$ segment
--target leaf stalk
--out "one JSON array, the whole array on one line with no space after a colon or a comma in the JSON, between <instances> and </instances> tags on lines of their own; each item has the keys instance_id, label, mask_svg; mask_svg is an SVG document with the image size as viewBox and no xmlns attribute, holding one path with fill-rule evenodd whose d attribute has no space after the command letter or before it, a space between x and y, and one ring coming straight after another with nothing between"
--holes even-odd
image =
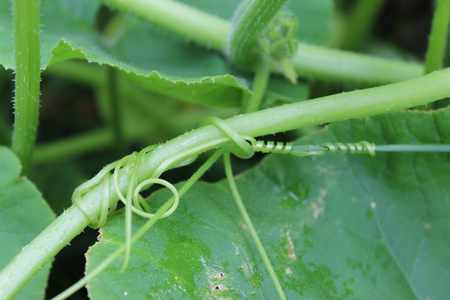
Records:
<instances>
[{"instance_id":1,"label":"leaf stalk","mask_svg":"<svg viewBox=\"0 0 450 300\"><path fill-rule=\"evenodd\" d=\"M30 167L37 132L39 111L40 79L40 13L39 0L13 0L13 16L14 38L15 45L14 50L15 66L16 64L15 75L14 126L12 140L12 149L20 159L23 167L22 172L24 175Z\"/></svg>"}]
</instances>

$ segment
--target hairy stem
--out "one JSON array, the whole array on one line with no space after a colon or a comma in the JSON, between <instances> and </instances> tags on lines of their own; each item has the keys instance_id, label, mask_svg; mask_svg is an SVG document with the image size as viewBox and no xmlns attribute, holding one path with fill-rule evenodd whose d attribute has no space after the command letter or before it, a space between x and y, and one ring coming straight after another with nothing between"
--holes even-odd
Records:
<instances>
[{"instance_id":1,"label":"hairy stem","mask_svg":"<svg viewBox=\"0 0 450 300\"><path fill-rule=\"evenodd\" d=\"M390 60L317 46L300 43L293 61L297 74L306 77L331 81L361 83L365 85L373 85L386 84L415 78L423 75L423 66L416 64ZM99 0L118 9L131 12L150 22L198 43L222 52L226 51L227 42L231 29L231 23L186 5L170 0L154 0L150 1L140 0Z\"/></svg>"},{"instance_id":2,"label":"hairy stem","mask_svg":"<svg viewBox=\"0 0 450 300\"><path fill-rule=\"evenodd\" d=\"M253 137L281 132L314 125L353 118L357 118L395 111L429 103L450 96L450 67L409 81L373 88L338 94L298 103L281 106L231 118L224 121L230 127L241 135ZM25 248L13 260L0 274L0 292L8 297L16 293L34 273L50 259L88 224L88 220L77 206L72 206ZM163 171L189 158L214 148L220 147L229 141L225 134L213 125L209 125L189 132L158 147L147 156L142 163L142 167L137 175L137 181L141 182L146 179L159 177ZM79 202L88 214L98 215L101 210L103 195L103 190L101 185L92 188ZM125 171L121 171L119 178L119 187L123 194L128 185L129 176ZM110 188L110 205L116 204L118 198L116 189ZM110 186L115 186L111 181Z\"/></svg>"},{"instance_id":3,"label":"hairy stem","mask_svg":"<svg viewBox=\"0 0 450 300\"><path fill-rule=\"evenodd\" d=\"M26 173L31 162L37 132L39 111L40 69L40 44L39 40L40 26L40 19L39 0L13 0L13 15L14 37L15 44L14 53L16 69L15 74L14 128L12 139L12 150L17 154L21 161L23 166L22 173Z\"/></svg>"},{"instance_id":4,"label":"hairy stem","mask_svg":"<svg viewBox=\"0 0 450 300\"><path fill-rule=\"evenodd\" d=\"M232 62L238 66L247 69L251 69L261 60L260 53L253 48L258 38L273 18L288 0L244 0L237 9L234 16L229 41L228 52Z\"/></svg>"},{"instance_id":5,"label":"hairy stem","mask_svg":"<svg viewBox=\"0 0 450 300\"><path fill-rule=\"evenodd\" d=\"M428 48L426 53L425 64L425 74L427 74L440 69L442 66L445 54L446 47L447 35L449 31L450 21L450 0L439 0L436 9L433 19L432 25L431 34L429 38Z\"/></svg>"}]
</instances>

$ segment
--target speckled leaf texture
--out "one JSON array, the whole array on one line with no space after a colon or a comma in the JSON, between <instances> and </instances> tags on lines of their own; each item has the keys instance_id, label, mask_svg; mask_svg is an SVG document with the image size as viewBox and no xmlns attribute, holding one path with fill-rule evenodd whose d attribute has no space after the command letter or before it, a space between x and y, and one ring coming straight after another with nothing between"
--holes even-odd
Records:
<instances>
[{"instance_id":1,"label":"speckled leaf texture","mask_svg":"<svg viewBox=\"0 0 450 300\"><path fill-rule=\"evenodd\" d=\"M331 154L318 157L300 158L282 154L268 156L260 165L236 179L244 202L277 273L288 299L446 299L450 293L450 154L424 153L379 153L373 158L367 155ZM160 221L140 240L133 246L131 262L127 270L121 274L122 259L118 260L87 286L92 299L278 299L275 289L239 213L225 181L215 183L198 183L183 197L179 209L170 217ZM326 142L356 142L364 140L380 144L450 143L449 109L436 112L416 112L392 113L375 117L334 123L317 135L300 139L298 144L318 144ZM124 243L123 213L117 213L103 230L101 241L89 250L87 269L88 273L112 252ZM164 190L153 195L151 201L162 202L171 195ZM134 230L142 226L145 220L135 217Z\"/></svg>"},{"instance_id":2,"label":"speckled leaf texture","mask_svg":"<svg viewBox=\"0 0 450 300\"><path fill-rule=\"evenodd\" d=\"M7 147L0 147L0 254L0 271L5 266L35 237L48 225L54 220L55 216L35 186L26 178L19 175L21 167L18 159ZM46 285L51 264L47 264L30 280L14 299L44 299Z\"/></svg>"}]
</instances>

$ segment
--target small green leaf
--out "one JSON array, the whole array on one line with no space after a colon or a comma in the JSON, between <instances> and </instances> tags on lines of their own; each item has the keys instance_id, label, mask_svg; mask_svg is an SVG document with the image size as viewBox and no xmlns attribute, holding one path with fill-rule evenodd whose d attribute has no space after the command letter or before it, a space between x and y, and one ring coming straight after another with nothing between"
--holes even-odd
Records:
<instances>
[{"instance_id":1,"label":"small green leaf","mask_svg":"<svg viewBox=\"0 0 450 300\"><path fill-rule=\"evenodd\" d=\"M448 154L427 153L380 153L373 157L362 155L339 154L302 158L286 155L271 155L261 165L237 179L238 186L249 213L279 277L288 299L445 299L450 292L450 240L450 185L450 162ZM160 221L140 240L133 246L130 266L125 272L119 273L122 261L117 261L88 285L90 299L151 298L174 299L204 299L238 298L277 299L275 289L244 225L225 182L213 184L198 183L183 197L177 212L170 217ZM299 140L300 144L319 144L327 142L354 142L365 140L379 144L410 143L450 143L448 124L450 109L434 113L409 112L388 114L376 117L334 123L317 135ZM87 269L88 273L112 252L124 243L123 213L117 213L104 228L101 241L89 250ZM166 190L152 196L152 202L165 201L171 195ZM135 230L146 221L136 217L134 222Z\"/></svg>"},{"instance_id":2,"label":"small green leaf","mask_svg":"<svg viewBox=\"0 0 450 300\"><path fill-rule=\"evenodd\" d=\"M265 108L277 106L284 104L293 103L308 99L309 94L309 90L308 85L304 82L298 82L296 85L281 78L275 77L271 78L268 84L266 93L262 103L262 107Z\"/></svg>"},{"instance_id":3,"label":"small green leaf","mask_svg":"<svg viewBox=\"0 0 450 300\"><path fill-rule=\"evenodd\" d=\"M6 147L0 147L0 254L0 269L7 265L22 249L49 224L54 220L55 216L35 186L27 179L20 176L20 166L18 158ZM48 263L44 268L30 280L14 299L44 299L45 292L50 266Z\"/></svg>"}]
</instances>

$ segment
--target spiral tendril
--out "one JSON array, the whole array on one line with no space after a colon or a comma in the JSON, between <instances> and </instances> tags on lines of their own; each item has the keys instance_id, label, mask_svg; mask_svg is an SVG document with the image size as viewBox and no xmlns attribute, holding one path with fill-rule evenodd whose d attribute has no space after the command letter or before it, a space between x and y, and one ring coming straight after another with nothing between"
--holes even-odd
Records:
<instances>
[{"instance_id":1,"label":"spiral tendril","mask_svg":"<svg viewBox=\"0 0 450 300\"><path fill-rule=\"evenodd\" d=\"M282 154L291 152L293 148L293 143L274 142L272 141L265 142L265 141L260 140L253 143L252 147L255 152L270 153L280 153Z\"/></svg>"},{"instance_id":2,"label":"spiral tendril","mask_svg":"<svg viewBox=\"0 0 450 300\"><path fill-rule=\"evenodd\" d=\"M327 143L320 145L323 147L327 149L331 153L335 153L339 152L344 153L350 152L352 154L368 154L373 157L374 155L375 157L375 144L370 143L366 141L360 141L362 142L354 143Z\"/></svg>"}]
</instances>

